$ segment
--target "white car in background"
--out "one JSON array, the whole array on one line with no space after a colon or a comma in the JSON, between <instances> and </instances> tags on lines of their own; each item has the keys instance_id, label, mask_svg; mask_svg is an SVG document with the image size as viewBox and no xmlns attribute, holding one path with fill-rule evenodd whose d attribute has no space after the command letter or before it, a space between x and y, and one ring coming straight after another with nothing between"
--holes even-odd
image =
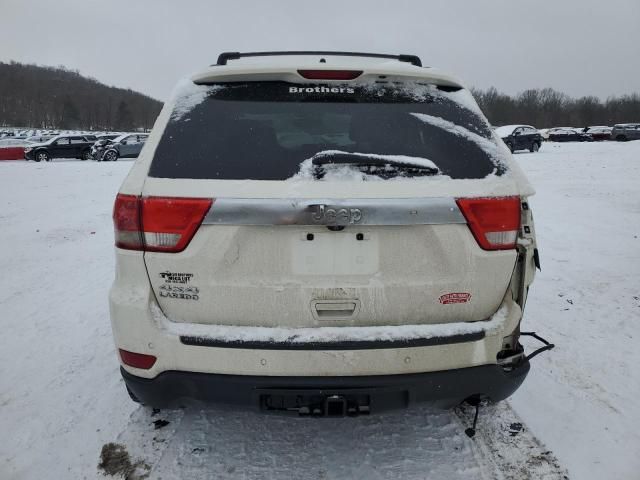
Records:
<instances>
[{"instance_id":1,"label":"white car in background","mask_svg":"<svg viewBox=\"0 0 640 480\"><path fill-rule=\"evenodd\" d=\"M425 401L447 406L484 399L502 400L519 388L530 366L519 340L522 316L538 259L532 213L527 199L534 191L504 145L494 134L469 92L452 76L421 66L418 57L330 52L222 53L217 64L187 79L165 105L146 144L119 191L114 208L117 274L109 295L112 326L127 389L134 400L153 406L179 406L191 401L232 403L271 412L334 416L365 414Z\"/></svg>"}]
</instances>

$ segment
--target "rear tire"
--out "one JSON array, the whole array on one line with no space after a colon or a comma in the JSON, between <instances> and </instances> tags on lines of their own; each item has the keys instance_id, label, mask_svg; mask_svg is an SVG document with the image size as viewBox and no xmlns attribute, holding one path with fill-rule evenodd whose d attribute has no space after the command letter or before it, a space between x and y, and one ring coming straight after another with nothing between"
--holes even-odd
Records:
<instances>
[{"instance_id":1,"label":"rear tire","mask_svg":"<svg viewBox=\"0 0 640 480\"><path fill-rule=\"evenodd\" d=\"M86 149L88 150L84 150L81 155L81 160L84 161L88 160L92 157L91 156L90 150Z\"/></svg>"},{"instance_id":2,"label":"rear tire","mask_svg":"<svg viewBox=\"0 0 640 480\"><path fill-rule=\"evenodd\" d=\"M108 150L110 151L105 152L102 158L103 161L116 161L118 160L118 156L117 152L113 150Z\"/></svg>"},{"instance_id":3,"label":"rear tire","mask_svg":"<svg viewBox=\"0 0 640 480\"><path fill-rule=\"evenodd\" d=\"M47 151L41 151L37 152L36 152L34 156L34 160L37 162L44 161L49 162L51 158Z\"/></svg>"},{"instance_id":4,"label":"rear tire","mask_svg":"<svg viewBox=\"0 0 640 480\"><path fill-rule=\"evenodd\" d=\"M616 139L616 141L622 142L627 141L627 137L624 135L617 135L615 139Z\"/></svg>"},{"instance_id":5,"label":"rear tire","mask_svg":"<svg viewBox=\"0 0 640 480\"><path fill-rule=\"evenodd\" d=\"M535 153L533 152L538 152L540 147L540 144L536 142L534 142L531 147L530 150L530 152Z\"/></svg>"}]
</instances>

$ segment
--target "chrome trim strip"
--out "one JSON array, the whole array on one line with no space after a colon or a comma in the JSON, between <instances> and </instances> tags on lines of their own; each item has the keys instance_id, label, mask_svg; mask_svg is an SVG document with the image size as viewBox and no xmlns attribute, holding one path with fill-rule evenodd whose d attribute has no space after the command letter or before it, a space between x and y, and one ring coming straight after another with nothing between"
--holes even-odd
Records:
<instances>
[{"instance_id":1,"label":"chrome trim strip","mask_svg":"<svg viewBox=\"0 0 640 480\"><path fill-rule=\"evenodd\" d=\"M413 225L458 224L467 223L453 198L359 199L279 199L217 198L204 219L203 224L214 225L298 225L303 226L326 225Z\"/></svg>"}]
</instances>

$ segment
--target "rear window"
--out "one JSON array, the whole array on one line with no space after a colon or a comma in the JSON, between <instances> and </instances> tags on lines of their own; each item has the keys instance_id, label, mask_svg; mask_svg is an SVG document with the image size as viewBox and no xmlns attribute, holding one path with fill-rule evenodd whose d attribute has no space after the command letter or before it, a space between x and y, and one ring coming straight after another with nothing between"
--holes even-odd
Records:
<instances>
[{"instance_id":1,"label":"rear window","mask_svg":"<svg viewBox=\"0 0 640 480\"><path fill-rule=\"evenodd\" d=\"M176 102L176 107L157 147L148 175L162 178L286 180L299 174L304 161L331 152L355 153L383 158L424 159L436 165L441 174L457 179L470 178L483 178L491 174L501 175L505 170L497 145L493 142L490 127L482 115L472 107L468 107L455 96L463 92L445 92L428 85L404 84L393 86L386 84L360 85L302 85L283 82L251 82L189 87L190 91Z\"/></svg>"}]
</instances>

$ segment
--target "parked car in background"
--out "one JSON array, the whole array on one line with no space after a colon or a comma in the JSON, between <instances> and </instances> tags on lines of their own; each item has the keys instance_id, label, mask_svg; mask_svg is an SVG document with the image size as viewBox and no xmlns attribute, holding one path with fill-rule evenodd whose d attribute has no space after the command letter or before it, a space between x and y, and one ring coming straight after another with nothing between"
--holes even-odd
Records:
<instances>
[{"instance_id":1,"label":"parked car in background","mask_svg":"<svg viewBox=\"0 0 640 480\"><path fill-rule=\"evenodd\" d=\"M548 136L548 131L551 129L545 128L543 129L538 129L538 131L542 137L543 140L547 140Z\"/></svg>"},{"instance_id":2,"label":"parked car in background","mask_svg":"<svg viewBox=\"0 0 640 480\"><path fill-rule=\"evenodd\" d=\"M592 140L597 141L603 141L611 139L611 135L612 127L604 126L588 126L583 129L582 132L590 136Z\"/></svg>"},{"instance_id":3,"label":"parked car in background","mask_svg":"<svg viewBox=\"0 0 640 480\"><path fill-rule=\"evenodd\" d=\"M138 156L148 137L148 134L125 134L116 138L109 143L105 145L102 155L98 158L95 158L99 161L115 161L119 158L134 158Z\"/></svg>"},{"instance_id":4,"label":"parked car in background","mask_svg":"<svg viewBox=\"0 0 640 480\"><path fill-rule=\"evenodd\" d=\"M576 130L575 128L571 127L552 127L554 128L549 128L545 130L545 134L543 136L544 140L548 140L550 135L555 133L556 132L567 130Z\"/></svg>"},{"instance_id":5,"label":"parked car in background","mask_svg":"<svg viewBox=\"0 0 640 480\"><path fill-rule=\"evenodd\" d=\"M577 131L576 129L565 127L560 128L553 128L548 131L548 141L561 142L579 142L592 141L591 136L583 132Z\"/></svg>"},{"instance_id":6,"label":"parked car in background","mask_svg":"<svg viewBox=\"0 0 640 480\"><path fill-rule=\"evenodd\" d=\"M640 123L629 123L625 124L615 124L611 132L611 138L620 141L636 140L640 139Z\"/></svg>"},{"instance_id":7,"label":"parked car in background","mask_svg":"<svg viewBox=\"0 0 640 480\"><path fill-rule=\"evenodd\" d=\"M100 160L105 150L106 146L111 144L113 140L123 135L119 133L117 134L105 134L97 136L97 141L92 145L91 150L91 158L95 160Z\"/></svg>"},{"instance_id":8,"label":"parked car in background","mask_svg":"<svg viewBox=\"0 0 640 480\"><path fill-rule=\"evenodd\" d=\"M45 161L49 161L54 158L78 158L84 160L89 159L91 147L96 140L95 135L85 135L81 136L69 135L60 135L42 143L29 145L24 151L24 157L26 160Z\"/></svg>"},{"instance_id":9,"label":"parked car in background","mask_svg":"<svg viewBox=\"0 0 640 480\"><path fill-rule=\"evenodd\" d=\"M497 127L495 130L496 134L502 139L509 149L513 152L517 150L528 150L532 152L537 152L542 144L543 138L536 128L528 125L506 125L508 126Z\"/></svg>"},{"instance_id":10,"label":"parked car in background","mask_svg":"<svg viewBox=\"0 0 640 480\"><path fill-rule=\"evenodd\" d=\"M24 157L24 151L27 144L24 139L16 139L12 137L7 137L0 139L0 160L22 160Z\"/></svg>"}]
</instances>

